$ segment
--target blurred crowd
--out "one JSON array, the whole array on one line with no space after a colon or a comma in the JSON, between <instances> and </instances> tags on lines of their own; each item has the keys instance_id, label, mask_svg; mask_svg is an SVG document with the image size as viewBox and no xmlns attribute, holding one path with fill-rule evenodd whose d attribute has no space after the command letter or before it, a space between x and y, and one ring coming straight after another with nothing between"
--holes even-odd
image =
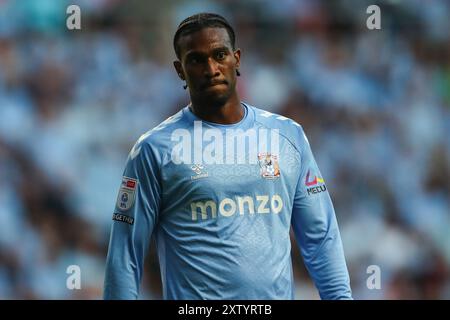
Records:
<instances>
[{"instance_id":1,"label":"blurred crowd","mask_svg":"<svg viewBox=\"0 0 450 320\"><path fill-rule=\"evenodd\" d=\"M382 30L368 30L366 25L368 1L266 0L165 1L109 0L82 1L24 0L18 1L2 0L0 4L0 299L98 299L102 297L104 267L112 215L126 157L139 136L189 103L189 97L173 68L172 38L179 22L189 15L202 11L216 12L229 18L237 33L237 45L242 49L241 76L238 81L241 98L252 105L293 118L303 126L333 199L343 241L355 299L450 299L450 78L450 3L446 1L380 1ZM162 297L157 258L152 245L146 264L142 290L142 299ZM293 253L296 299L317 299L318 295L304 267L295 243ZM80 5L82 29L69 31L66 27L66 7L73 3ZM67 267L76 264L81 268L81 290L67 290ZM377 265L381 272L381 289L369 289L367 267Z\"/></svg>"}]
</instances>

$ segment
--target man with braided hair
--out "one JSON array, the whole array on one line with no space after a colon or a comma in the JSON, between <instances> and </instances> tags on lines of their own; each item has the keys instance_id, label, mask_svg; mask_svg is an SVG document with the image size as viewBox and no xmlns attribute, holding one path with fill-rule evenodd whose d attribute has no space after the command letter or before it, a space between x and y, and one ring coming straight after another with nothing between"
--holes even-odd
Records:
<instances>
[{"instance_id":1,"label":"man with braided hair","mask_svg":"<svg viewBox=\"0 0 450 320\"><path fill-rule=\"evenodd\" d=\"M291 119L262 110L240 100L236 88L241 52L235 45L235 33L229 23L218 14L203 13L190 16L180 24L174 36L174 47L178 60L174 62L175 70L189 92L191 103L171 117L139 138L128 156L114 212L106 267L104 299L134 299L138 297L143 268L151 237L155 237L160 267L164 299L295 299L291 254L290 231L292 227L306 266L323 299L351 299L349 277L334 209L324 180L315 161L308 141L301 126Z\"/></svg>"}]
</instances>

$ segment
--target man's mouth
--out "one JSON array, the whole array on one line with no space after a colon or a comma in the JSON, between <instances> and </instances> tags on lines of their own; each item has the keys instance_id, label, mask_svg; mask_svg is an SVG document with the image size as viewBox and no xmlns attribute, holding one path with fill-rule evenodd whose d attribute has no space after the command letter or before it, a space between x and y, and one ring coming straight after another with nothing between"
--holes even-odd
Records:
<instances>
[{"instance_id":1,"label":"man's mouth","mask_svg":"<svg viewBox=\"0 0 450 320\"><path fill-rule=\"evenodd\" d=\"M206 83L203 87L204 89L217 86L220 85L227 85L227 82L225 81L211 81L213 82Z\"/></svg>"}]
</instances>

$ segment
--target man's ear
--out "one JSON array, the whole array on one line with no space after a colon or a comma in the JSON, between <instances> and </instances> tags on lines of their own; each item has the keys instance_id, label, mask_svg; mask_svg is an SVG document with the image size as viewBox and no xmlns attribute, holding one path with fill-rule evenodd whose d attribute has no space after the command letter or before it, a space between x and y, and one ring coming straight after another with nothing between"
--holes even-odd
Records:
<instances>
[{"instance_id":1,"label":"man's ear","mask_svg":"<svg viewBox=\"0 0 450 320\"><path fill-rule=\"evenodd\" d=\"M233 52L233 54L236 60L236 68L239 68L240 66L240 59L241 55L241 51L239 48L237 49Z\"/></svg>"},{"instance_id":2,"label":"man's ear","mask_svg":"<svg viewBox=\"0 0 450 320\"><path fill-rule=\"evenodd\" d=\"M180 79L184 81L185 79L183 69L180 61L177 60L173 62L173 64L178 75Z\"/></svg>"}]
</instances>

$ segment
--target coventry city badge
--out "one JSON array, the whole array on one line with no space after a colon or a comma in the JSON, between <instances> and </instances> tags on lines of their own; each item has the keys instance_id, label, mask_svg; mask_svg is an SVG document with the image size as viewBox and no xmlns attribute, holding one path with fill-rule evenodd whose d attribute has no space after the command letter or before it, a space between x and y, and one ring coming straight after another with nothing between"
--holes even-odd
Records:
<instances>
[{"instance_id":1,"label":"coventry city badge","mask_svg":"<svg viewBox=\"0 0 450 320\"><path fill-rule=\"evenodd\" d=\"M280 169L278 161L278 156L270 153L259 153L258 156L258 161L261 169L260 172L262 177L268 179L274 179L279 178L280 174Z\"/></svg>"}]
</instances>

